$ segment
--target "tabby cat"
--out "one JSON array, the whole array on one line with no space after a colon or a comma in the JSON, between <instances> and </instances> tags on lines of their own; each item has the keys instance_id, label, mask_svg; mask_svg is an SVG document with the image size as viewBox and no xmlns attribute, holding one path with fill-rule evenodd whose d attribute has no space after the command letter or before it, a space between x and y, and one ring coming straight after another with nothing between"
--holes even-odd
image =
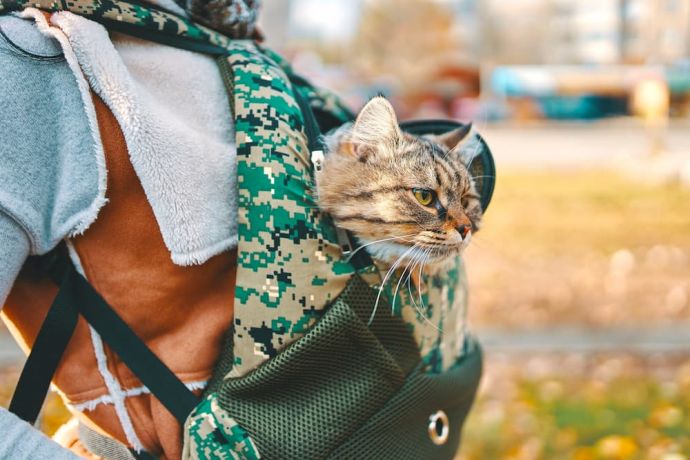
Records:
<instances>
[{"instance_id":1,"label":"tabby cat","mask_svg":"<svg viewBox=\"0 0 690 460\"><path fill-rule=\"evenodd\" d=\"M439 136L414 136L401 131L393 108L384 97L376 97L366 104L353 123L346 124L325 138L328 151L321 168L316 172L317 198L319 207L330 214L339 227L353 232L373 257L390 262L403 262L423 259L430 264L439 264L461 253L468 245L472 236L480 227L482 215L480 199L467 166L479 147L476 138L468 129L460 128Z\"/></svg>"}]
</instances>

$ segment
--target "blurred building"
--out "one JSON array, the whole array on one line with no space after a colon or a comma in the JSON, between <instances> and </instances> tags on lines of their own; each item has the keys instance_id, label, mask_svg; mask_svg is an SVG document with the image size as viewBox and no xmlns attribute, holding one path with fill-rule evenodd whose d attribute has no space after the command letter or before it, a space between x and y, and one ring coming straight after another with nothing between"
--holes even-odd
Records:
<instances>
[{"instance_id":1,"label":"blurred building","mask_svg":"<svg viewBox=\"0 0 690 460\"><path fill-rule=\"evenodd\" d=\"M549 40L552 45L546 54L546 62L555 63L611 64L625 63L630 64L670 64L690 55L690 0L552 0Z\"/></svg>"},{"instance_id":2,"label":"blurred building","mask_svg":"<svg viewBox=\"0 0 690 460\"><path fill-rule=\"evenodd\" d=\"M334 44L344 43L352 40L357 31L361 15L362 0L264 0L260 21L263 27L267 32L267 41L270 46L277 48L282 48L291 43L307 43Z\"/></svg>"},{"instance_id":3,"label":"blurred building","mask_svg":"<svg viewBox=\"0 0 690 460\"><path fill-rule=\"evenodd\" d=\"M473 0L264 0L262 23L270 46L277 49L292 60L297 70L318 83L336 90L356 106L375 94L383 93L392 99L402 114L410 115L496 118L517 117L582 118L595 118L628 114L628 97L639 80L652 77L665 81L671 93L671 114L686 117L690 111L690 0Z\"/></svg>"},{"instance_id":4,"label":"blurred building","mask_svg":"<svg viewBox=\"0 0 690 460\"><path fill-rule=\"evenodd\" d=\"M452 32L455 49L464 61L478 65L481 60L499 64L669 64L690 57L690 0L514 0L507 2L500 0L432 0L402 1L398 11L393 3L382 0L265 0L262 20L270 45L280 47L296 42L326 45L348 45L361 33L363 22L372 22L371 12L390 6L387 16L392 17L406 11L414 11L413 4L444 9L452 19ZM438 24L428 24L426 30L411 30L407 45L412 46L436 28ZM411 17L405 20L418 26L416 17Z\"/></svg>"},{"instance_id":5,"label":"blurred building","mask_svg":"<svg viewBox=\"0 0 690 460\"><path fill-rule=\"evenodd\" d=\"M551 16L548 34L551 45L546 51L546 61L552 63L582 63L613 64L621 61L621 32L624 23L621 9L623 1L619 0L580 0L576 2L569 0L553 0L549 12Z\"/></svg>"},{"instance_id":6,"label":"blurred building","mask_svg":"<svg viewBox=\"0 0 690 460\"><path fill-rule=\"evenodd\" d=\"M513 0L508 2L500 0L477 0L480 31L478 38L481 51L480 60L492 64L540 64L544 62L544 55L550 45L549 40L550 0Z\"/></svg>"},{"instance_id":7,"label":"blurred building","mask_svg":"<svg viewBox=\"0 0 690 460\"><path fill-rule=\"evenodd\" d=\"M289 38L291 25L289 17L292 5L292 0L283 0L279 1L273 0L264 0L261 12L259 16L259 24L263 31L268 45L274 48L279 48L279 45L286 43Z\"/></svg>"},{"instance_id":8,"label":"blurred building","mask_svg":"<svg viewBox=\"0 0 690 460\"><path fill-rule=\"evenodd\" d=\"M621 33L623 38L622 43L622 57L624 61L636 63L669 64L690 56L690 0L624 0L622 9L624 21Z\"/></svg>"}]
</instances>

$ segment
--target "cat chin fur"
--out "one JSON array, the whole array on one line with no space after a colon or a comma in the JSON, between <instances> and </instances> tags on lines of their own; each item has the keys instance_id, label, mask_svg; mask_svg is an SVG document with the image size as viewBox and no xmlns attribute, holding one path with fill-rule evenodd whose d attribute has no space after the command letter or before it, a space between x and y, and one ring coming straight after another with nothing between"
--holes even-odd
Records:
<instances>
[{"instance_id":1,"label":"cat chin fur","mask_svg":"<svg viewBox=\"0 0 690 460\"><path fill-rule=\"evenodd\" d=\"M407 261L417 258L422 261L426 250L419 248L410 249L410 246L407 246L395 243L387 242L382 242L378 243L374 243L365 248L370 255L376 259L390 263L394 263L400 258L404 256ZM427 263L432 264L442 261L442 259L438 259L430 258ZM370 243L365 239L360 240L365 244Z\"/></svg>"},{"instance_id":2,"label":"cat chin fur","mask_svg":"<svg viewBox=\"0 0 690 460\"><path fill-rule=\"evenodd\" d=\"M409 246L406 246L395 243L387 242L381 242L379 243L373 243L365 248L373 258L388 262L394 262L407 253L406 259L411 259L415 257L420 257L425 252L421 249L415 248L411 250ZM371 244L366 239L362 239L362 242L366 244Z\"/></svg>"},{"instance_id":3,"label":"cat chin fur","mask_svg":"<svg viewBox=\"0 0 690 460\"><path fill-rule=\"evenodd\" d=\"M373 257L389 263L393 263L400 258L404 256L406 260L412 260L416 258L423 261L424 249L416 248L412 249L408 246L390 242L385 242L372 243L366 239L360 238L363 244L371 244L364 249ZM438 264L442 266L446 265L445 263L455 258L453 257L444 257L442 258L432 258L427 261L427 265L434 265ZM472 232L464 240L457 254L462 254L469 244L471 240Z\"/></svg>"}]
</instances>

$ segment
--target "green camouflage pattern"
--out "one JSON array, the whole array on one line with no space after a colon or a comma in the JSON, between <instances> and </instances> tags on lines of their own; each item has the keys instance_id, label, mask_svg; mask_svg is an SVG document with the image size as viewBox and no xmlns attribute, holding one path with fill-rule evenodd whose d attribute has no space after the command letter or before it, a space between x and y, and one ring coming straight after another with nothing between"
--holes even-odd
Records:
<instances>
[{"instance_id":1,"label":"green camouflage pattern","mask_svg":"<svg viewBox=\"0 0 690 460\"><path fill-rule=\"evenodd\" d=\"M342 124L354 120L355 115L342 101L335 93L325 88L317 87L312 85L304 79L300 78L295 81L293 78L293 85L297 87L308 100L312 110L325 112L334 117ZM265 47L260 47L260 50L278 64L287 75L294 75L292 67L288 61L281 56L270 49Z\"/></svg>"},{"instance_id":2,"label":"green camouflage pattern","mask_svg":"<svg viewBox=\"0 0 690 460\"><path fill-rule=\"evenodd\" d=\"M203 400L195 409L186 422L184 432L184 445L182 459L222 459L257 460L261 458L258 449L246 431L219 406L216 396L212 394ZM222 438L227 442L218 442Z\"/></svg>"},{"instance_id":3,"label":"green camouflage pattern","mask_svg":"<svg viewBox=\"0 0 690 460\"><path fill-rule=\"evenodd\" d=\"M332 223L316 206L313 193L314 187L302 113L293 96L293 89L284 70L250 41L237 41L228 57L219 60L223 77L231 91L231 105L235 121L239 186L238 247L233 334L234 365L227 378L241 377L302 336L344 288L355 271L352 266L342 261ZM247 433L217 405L215 394L211 394L192 412L185 425L185 447L183 458L261 458ZM253 449L237 449L251 444Z\"/></svg>"},{"instance_id":4,"label":"green camouflage pattern","mask_svg":"<svg viewBox=\"0 0 690 460\"><path fill-rule=\"evenodd\" d=\"M233 114L235 118L239 188L239 233L233 340L234 366L226 378L242 377L304 335L345 287L356 269L343 260L331 219L318 210L314 197L314 184L301 111L292 95L294 90L285 71L290 69L277 63L252 42L237 41L230 55L220 61L223 76L231 91ZM452 267L441 274L423 275L422 292L417 292L412 285L395 293L397 287L407 280L400 270L384 287L387 298L394 299L393 312L402 316L409 325L429 372L441 372L455 363L463 352L466 296L463 265L459 257ZM188 419L185 431L185 447L193 458L209 458L215 437L210 428L218 424L214 394L210 394ZM229 417L223 416L224 433L229 446L245 445L249 436ZM389 265L379 262L376 267L361 275L377 290ZM250 459L259 454L255 450L241 458ZM311 100L318 97L314 90Z\"/></svg>"},{"instance_id":5,"label":"green camouflage pattern","mask_svg":"<svg viewBox=\"0 0 690 460\"><path fill-rule=\"evenodd\" d=\"M432 289L422 289L421 298L413 283L407 284L407 274L400 269L386 284L385 289L386 296L391 302L395 299L394 311L402 316L411 327L414 337L420 348L421 355L430 372L442 372L454 364L464 351L466 329L467 287L462 259L458 258L442 273L422 274L422 285ZM295 85L308 99L312 109L326 112L343 123L351 121L356 117L336 94L326 89L308 84L301 79ZM261 46L260 50L282 68L286 74L290 75L294 72L288 61L270 49ZM364 279L377 288L391 265L380 262L375 263L379 271L375 277L362 275Z\"/></svg>"},{"instance_id":6,"label":"green camouflage pattern","mask_svg":"<svg viewBox=\"0 0 690 460\"><path fill-rule=\"evenodd\" d=\"M239 377L275 355L285 346L303 336L324 310L344 288L354 271L353 267L342 260L333 225L329 218L319 210L314 199L314 184L301 111L293 96L293 88L282 68L250 41L235 41L228 57L221 60L225 81L232 85L231 103L235 120L239 190L238 241L237 271L234 316L234 366L228 377Z\"/></svg>"},{"instance_id":7,"label":"green camouflage pattern","mask_svg":"<svg viewBox=\"0 0 690 460\"><path fill-rule=\"evenodd\" d=\"M355 269L343 260L331 220L319 210L314 198L314 184L301 111L291 94L294 90L285 71L290 69L277 63L253 42L239 41L234 44L231 54L221 62L227 83L231 83L236 132L239 186L239 217L238 265L235 300L234 343L234 366L227 378L239 377L276 355L282 348L301 337L344 288ZM420 300L412 297L413 288L405 289L398 274L386 283L387 296L392 301L397 290L395 311L407 321L431 372L439 372L451 366L457 359L464 343L464 321L466 298L462 265L459 258L455 265L441 275L423 275L425 288ZM380 262L379 269L383 273L390 267ZM377 284L382 279L380 275L369 280Z\"/></svg>"},{"instance_id":8,"label":"green camouflage pattern","mask_svg":"<svg viewBox=\"0 0 690 460\"><path fill-rule=\"evenodd\" d=\"M458 257L448 266L431 273L422 273L421 293L410 281L407 274L400 268L386 283L384 289L393 311L401 316L410 327L428 372L439 373L449 369L464 354L466 341L467 286L462 259ZM387 271L390 265L377 263L384 275Z\"/></svg>"},{"instance_id":9,"label":"green camouflage pattern","mask_svg":"<svg viewBox=\"0 0 690 460\"><path fill-rule=\"evenodd\" d=\"M154 6L128 2L123 0L0 0L0 14L15 11L20 11L26 8L36 8L47 12L68 11L90 19L108 26L115 26L119 24L140 27L150 32L154 32L164 41L165 37L176 39L183 39L191 43L197 43L217 48L217 53L222 53L229 49L234 40L214 30Z\"/></svg>"}]
</instances>

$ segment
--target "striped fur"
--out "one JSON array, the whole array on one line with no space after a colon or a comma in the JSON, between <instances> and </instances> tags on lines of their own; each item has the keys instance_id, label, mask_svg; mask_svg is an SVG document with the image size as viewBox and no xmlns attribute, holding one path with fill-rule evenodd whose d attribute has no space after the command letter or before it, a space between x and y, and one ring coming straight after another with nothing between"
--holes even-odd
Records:
<instances>
[{"instance_id":1,"label":"striped fur","mask_svg":"<svg viewBox=\"0 0 690 460\"><path fill-rule=\"evenodd\" d=\"M416 137L400 131L393 108L385 98L379 97L373 99L362 109L355 122L344 126L325 138L329 151L321 171L316 174L319 207L331 215L340 227L350 230L365 242L374 243L366 247L373 256L386 260L394 260L406 253L406 258L412 258L422 253L429 253L432 261L439 262L459 254L469 243L472 234L480 228L482 214L479 197L465 163L471 156L474 134L462 134L460 130L437 136ZM413 189L431 190L436 194L437 200L432 206L423 206L415 197ZM462 237L462 226L472 229Z\"/></svg>"}]
</instances>

